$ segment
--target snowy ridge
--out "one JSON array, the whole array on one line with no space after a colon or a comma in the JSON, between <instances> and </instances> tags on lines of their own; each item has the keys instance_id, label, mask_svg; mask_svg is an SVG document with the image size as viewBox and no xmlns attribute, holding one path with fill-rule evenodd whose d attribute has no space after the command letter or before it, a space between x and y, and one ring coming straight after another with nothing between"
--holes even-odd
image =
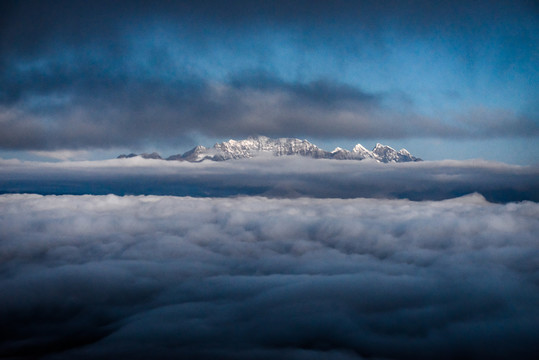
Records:
<instances>
[{"instance_id":1,"label":"snowy ridge","mask_svg":"<svg viewBox=\"0 0 539 360\"><path fill-rule=\"evenodd\" d=\"M338 147L334 150L330 152L323 150L306 140L302 140L294 138L280 138L274 139L263 136L257 136L241 140L231 140L224 142L215 144L212 148L207 148L199 145L183 154L179 154L170 156L165 160L170 160L196 162L207 160L220 161L251 158L263 155L282 156L296 155L319 159L354 160L372 159L372 160L385 163L392 162L401 162L420 161L422 160L410 154L405 148L398 151L388 146L384 145L378 143L371 152L360 144L355 145L351 151ZM151 154L140 154L142 158L162 159L156 152ZM137 156L136 154L131 154L127 155L121 155L117 158L127 158Z\"/></svg>"},{"instance_id":2,"label":"snowy ridge","mask_svg":"<svg viewBox=\"0 0 539 360\"><path fill-rule=\"evenodd\" d=\"M262 152L270 153L275 156L295 155L299 155L317 158L327 158L327 152L319 148L315 145L306 140L302 140L293 138L284 138L272 139L262 136L250 137L247 139L238 141L234 140L230 140L226 142L215 144L213 149L217 150L216 160L224 160L233 159L250 158L258 155Z\"/></svg>"}]
</instances>

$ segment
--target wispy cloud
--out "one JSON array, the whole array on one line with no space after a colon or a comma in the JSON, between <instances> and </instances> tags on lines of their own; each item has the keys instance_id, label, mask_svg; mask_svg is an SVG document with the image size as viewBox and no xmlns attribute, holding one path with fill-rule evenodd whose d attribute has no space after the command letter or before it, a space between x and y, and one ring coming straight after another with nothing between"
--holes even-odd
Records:
<instances>
[{"instance_id":1,"label":"wispy cloud","mask_svg":"<svg viewBox=\"0 0 539 360\"><path fill-rule=\"evenodd\" d=\"M85 159L88 155L88 151L84 150L72 151L74 150L58 150L56 151L32 151L31 153L38 156L46 158L60 160L64 161L71 160L81 160Z\"/></svg>"}]
</instances>

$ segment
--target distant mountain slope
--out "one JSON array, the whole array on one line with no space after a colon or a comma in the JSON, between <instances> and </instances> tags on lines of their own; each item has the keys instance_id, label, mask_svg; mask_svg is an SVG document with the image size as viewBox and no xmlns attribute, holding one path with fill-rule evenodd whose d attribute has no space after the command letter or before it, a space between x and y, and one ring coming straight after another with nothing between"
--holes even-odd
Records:
<instances>
[{"instance_id":1,"label":"distant mountain slope","mask_svg":"<svg viewBox=\"0 0 539 360\"><path fill-rule=\"evenodd\" d=\"M224 142L215 144L212 148L207 148L199 145L183 154L178 154L170 156L166 160L197 162L206 160L219 161L250 158L266 155L283 156L296 155L320 159L355 160L371 159L380 162L400 162L421 161L421 159L410 154L405 148L398 151L388 146L384 145L378 143L371 152L360 144L358 144L350 151L339 147L331 152L321 149L308 141L294 138L281 138L273 139L263 136L258 136L249 138L242 140L231 140ZM142 158L162 159L160 155L156 153L150 154L140 154ZM122 155L117 158L128 158L136 156L136 154Z\"/></svg>"}]
</instances>

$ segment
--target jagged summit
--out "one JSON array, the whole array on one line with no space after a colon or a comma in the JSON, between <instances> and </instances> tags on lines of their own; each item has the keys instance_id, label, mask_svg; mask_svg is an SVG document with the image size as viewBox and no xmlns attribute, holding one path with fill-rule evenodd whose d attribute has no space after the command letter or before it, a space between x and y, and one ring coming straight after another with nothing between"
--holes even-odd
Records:
<instances>
[{"instance_id":1,"label":"jagged summit","mask_svg":"<svg viewBox=\"0 0 539 360\"><path fill-rule=\"evenodd\" d=\"M338 147L330 152L321 149L308 141L295 138L278 138L274 139L264 136L251 136L246 139L240 140L231 140L215 144L211 149L200 145L183 154L172 155L165 160L197 162L207 160L218 161L251 158L263 155L282 156L294 155L320 159L355 160L371 159L380 162L399 162L422 161L410 154L406 149L396 150L388 146L377 143L371 152L360 144L355 145L351 151ZM162 159L156 152L151 154L140 154L142 158ZM117 156L120 158L128 158L138 156L135 154Z\"/></svg>"},{"instance_id":2,"label":"jagged summit","mask_svg":"<svg viewBox=\"0 0 539 360\"><path fill-rule=\"evenodd\" d=\"M169 160L177 160L196 161L200 161L204 159L208 150L205 146L199 145L187 152L182 155L178 154L179 155L174 155L166 159ZM175 157L179 157L180 158L175 158Z\"/></svg>"},{"instance_id":3,"label":"jagged summit","mask_svg":"<svg viewBox=\"0 0 539 360\"><path fill-rule=\"evenodd\" d=\"M244 158L250 158L259 155L264 152L272 153L274 156L297 155L307 156L317 158L327 158L327 152L319 148L315 145L306 140L302 140L294 138L281 138L273 139L263 136L257 136L255 137L250 137L244 140L231 140L221 143L215 144L213 148L218 152L219 160L237 159Z\"/></svg>"},{"instance_id":4,"label":"jagged summit","mask_svg":"<svg viewBox=\"0 0 539 360\"><path fill-rule=\"evenodd\" d=\"M373 159L378 160L373 152L370 151L360 144L356 144L352 150L352 154L354 154L354 158L361 160L362 159Z\"/></svg>"},{"instance_id":5,"label":"jagged summit","mask_svg":"<svg viewBox=\"0 0 539 360\"><path fill-rule=\"evenodd\" d=\"M417 159L409 153L406 149L402 149L397 151L389 146L377 143L375 147L372 152L380 161L385 162L400 162L413 161L417 161Z\"/></svg>"}]
</instances>

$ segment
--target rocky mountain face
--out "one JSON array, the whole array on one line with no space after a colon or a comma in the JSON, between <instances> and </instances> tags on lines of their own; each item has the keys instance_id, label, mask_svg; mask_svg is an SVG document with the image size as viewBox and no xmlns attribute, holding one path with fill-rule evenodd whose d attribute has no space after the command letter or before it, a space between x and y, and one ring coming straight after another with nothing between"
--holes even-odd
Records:
<instances>
[{"instance_id":1,"label":"rocky mountain face","mask_svg":"<svg viewBox=\"0 0 539 360\"><path fill-rule=\"evenodd\" d=\"M200 145L185 153L170 156L165 160L170 160L196 162L207 160L218 161L251 158L259 156L283 156L296 155L320 159L355 160L371 159L375 161L387 163L390 162L401 162L420 161L422 160L410 154L405 148L398 151L388 146L384 145L378 143L372 151L368 150L359 143L350 151L339 147L330 152L323 150L306 140L302 140L294 138L281 138L273 139L263 136L252 137L242 140L231 140L224 142L215 144L211 149ZM156 153L150 154L142 154L139 156L149 159L162 159L160 155ZM117 158L128 158L138 156L135 154L121 155Z\"/></svg>"}]
</instances>

